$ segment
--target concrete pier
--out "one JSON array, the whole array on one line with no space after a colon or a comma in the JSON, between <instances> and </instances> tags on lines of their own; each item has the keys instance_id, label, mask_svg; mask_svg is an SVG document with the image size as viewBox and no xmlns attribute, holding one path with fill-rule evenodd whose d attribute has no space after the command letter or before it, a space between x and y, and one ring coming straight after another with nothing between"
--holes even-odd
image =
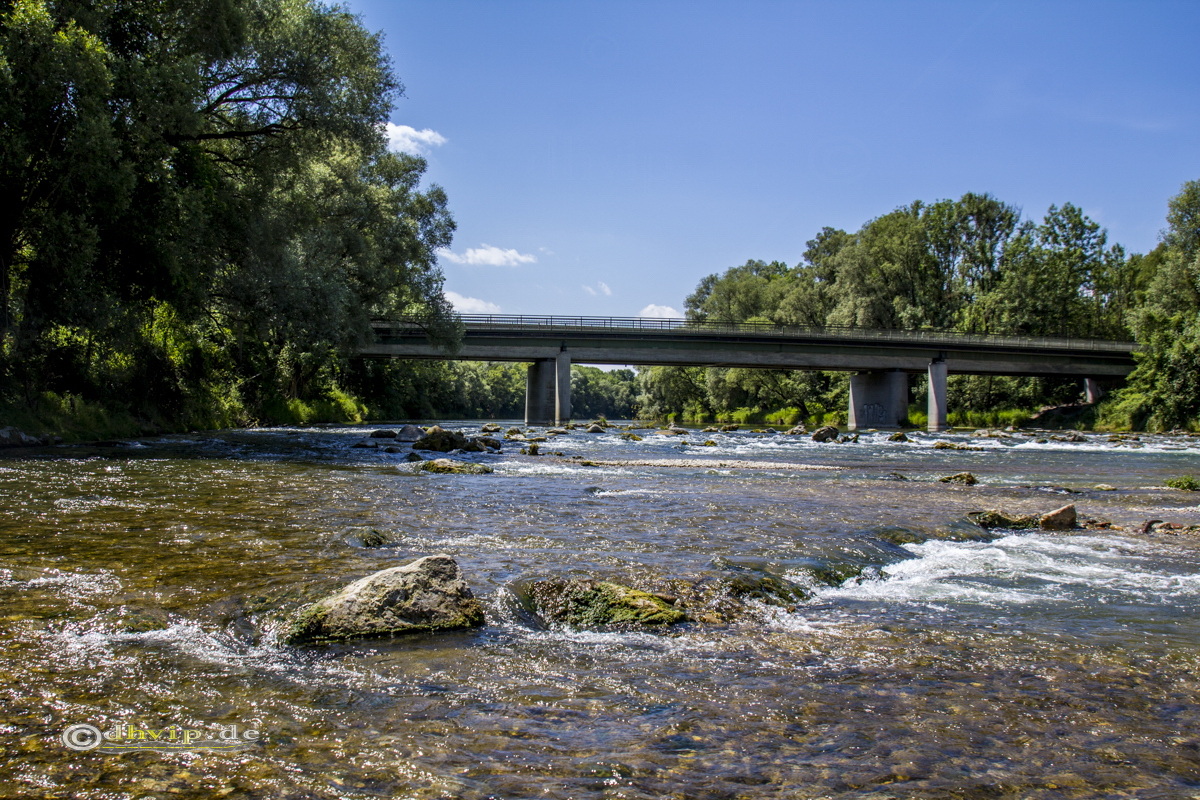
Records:
<instances>
[{"instance_id":1,"label":"concrete pier","mask_svg":"<svg viewBox=\"0 0 1200 800\"><path fill-rule=\"evenodd\" d=\"M873 428L885 429L904 427L907 423L908 397L908 374L900 370L861 372L850 376L850 386L848 428L854 430Z\"/></svg>"},{"instance_id":2,"label":"concrete pier","mask_svg":"<svg viewBox=\"0 0 1200 800\"><path fill-rule=\"evenodd\" d=\"M525 421L526 425L555 425L557 364L555 359L543 359L534 362L528 367Z\"/></svg>"},{"instance_id":3,"label":"concrete pier","mask_svg":"<svg viewBox=\"0 0 1200 800\"><path fill-rule=\"evenodd\" d=\"M571 361L567 352L563 349L555 358L535 360L528 368L525 420L526 425L561 425L570 421L571 407L570 393Z\"/></svg>"},{"instance_id":4,"label":"concrete pier","mask_svg":"<svg viewBox=\"0 0 1200 800\"><path fill-rule=\"evenodd\" d=\"M570 397L571 383L571 358L565 349L560 351L556 359L556 384L555 425L562 425L571 421L571 401Z\"/></svg>"},{"instance_id":5,"label":"concrete pier","mask_svg":"<svg viewBox=\"0 0 1200 800\"><path fill-rule=\"evenodd\" d=\"M928 430L932 432L944 431L948 429L946 388L948 371L946 362L941 357L930 362L928 369Z\"/></svg>"},{"instance_id":6,"label":"concrete pier","mask_svg":"<svg viewBox=\"0 0 1200 800\"><path fill-rule=\"evenodd\" d=\"M1105 394L1096 381L1090 378L1084 378L1086 404L1096 404Z\"/></svg>"}]
</instances>

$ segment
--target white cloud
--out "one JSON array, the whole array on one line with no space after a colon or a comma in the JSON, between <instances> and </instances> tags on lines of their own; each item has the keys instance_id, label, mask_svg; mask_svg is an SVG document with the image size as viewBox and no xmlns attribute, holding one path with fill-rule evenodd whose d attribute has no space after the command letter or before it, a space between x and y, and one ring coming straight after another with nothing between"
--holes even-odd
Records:
<instances>
[{"instance_id":1,"label":"white cloud","mask_svg":"<svg viewBox=\"0 0 1200 800\"><path fill-rule=\"evenodd\" d=\"M678 318L682 318L683 314L671 307L663 305L651 304L643 308L638 314L639 317L659 318L663 319Z\"/></svg>"},{"instance_id":2,"label":"white cloud","mask_svg":"<svg viewBox=\"0 0 1200 800\"><path fill-rule=\"evenodd\" d=\"M445 291L444 295L457 312L471 314L495 314L500 313L501 309L498 305L478 298L466 297L452 291Z\"/></svg>"},{"instance_id":3,"label":"white cloud","mask_svg":"<svg viewBox=\"0 0 1200 800\"><path fill-rule=\"evenodd\" d=\"M402 152L414 155L426 155L432 148L446 143L447 139L436 131L427 128L419 131L409 126L403 125L398 125L388 122L385 129L385 134L388 140L388 148L393 151Z\"/></svg>"},{"instance_id":4,"label":"white cloud","mask_svg":"<svg viewBox=\"0 0 1200 800\"><path fill-rule=\"evenodd\" d=\"M613 293L609 286L603 282L599 282L595 285L599 288L594 288L587 285L583 285L582 288L590 295L594 297L603 294L610 297Z\"/></svg>"},{"instance_id":5,"label":"white cloud","mask_svg":"<svg viewBox=\"0 0 1200 800\"><path fill-rule=\"evenodd\" d=\"M439 256L455 263L475 265L502 266L515 266L522 263L534 263L538 260L535 255L519 253L516 249L504 249L483 243L480 248L470 248L465 253L460 254L444 249L438 251Z\"/></svg>"}]
</instances>

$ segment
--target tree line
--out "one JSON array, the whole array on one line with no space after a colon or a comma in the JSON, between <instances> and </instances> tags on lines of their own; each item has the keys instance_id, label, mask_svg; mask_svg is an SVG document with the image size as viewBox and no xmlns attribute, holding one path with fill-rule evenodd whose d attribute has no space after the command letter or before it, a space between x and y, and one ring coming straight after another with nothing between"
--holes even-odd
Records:
<instances>
[{"instance_id":1,"label":"tree line","mask_svg":"<svg viewBox=\"0 0 1200 800\"><path fill-rule=\"evenodd\" d=\"M1011 335L1062 336L1139 341L1144 346L1136 371L1092 421L1115 427L1171 428L1188 424L1200 413L1200 305L1197 242L1200 238L1200 182L1188 182L1169 203L1167 225L1159 245L1150 254L1128 254L1120 245L1108 243L1107 232L1070 202L1050 207L1040 221L1023 218L1020 209L988 195L969 193L957 200L915 202L869 221L853 234L826 226L809 242L799 264L757 260L703 278L685 303L687 318L697 321L878 329L931 329ZM640 373L642 413L697 419L766 416L790 408L794 419L835 419L846 406L847 380L842 374L715 368L651 368ZM948 390L950 408L961 412L1017 411L1072 402L1081 391L1077 380L953 375ZM913 381L914 416L920 416L925 388L920 379Z\"/></svg>"}]
</instances>

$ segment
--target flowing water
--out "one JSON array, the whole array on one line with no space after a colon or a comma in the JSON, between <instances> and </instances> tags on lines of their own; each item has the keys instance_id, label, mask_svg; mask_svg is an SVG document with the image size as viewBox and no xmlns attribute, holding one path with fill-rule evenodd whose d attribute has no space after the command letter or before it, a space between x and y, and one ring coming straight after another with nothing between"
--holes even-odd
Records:
<instances>
[{"instance_id":1,"label":"flowing water","mask_svg":"<svg viewBox=\"0 0 1200 800\"><path fill-rule=\"evenodd\" d=\"M488 475L407 475L401 452L354 448L363 427L237 431L7 453L0 460L0 797L184 798L965 798L1200 797L1200 537L1137 533L1147 518L1200 524L1200 494L1163 488L1163 479L1200 470L1200 440L1163 435L1116 441L1089 433L1085 442L939 435L899 444L876 432L844 445L750 431L624 440L618 431L558 436L531 458L507 442L502 455L463 455L496 468ZM487 626L474 631L308 647L278 644L280 622L305 603L374 571L439 551L454 555L487 611ZM790 607L754 603L731 622L685 624L662 632L568 630L538 624L518 599L521 584L539 578L591 575L654 591L734 573L777 575L810 589L812 598ZM68 749L59 735L74 726L256 730L261 738L243 748L113 753ZM1068 503L1123 529L1014 533L962 542L965 513L989 507L1038 514ZM966 470L980 478L976 486L945 485L935 478ZM938 440L969 444L980 450L936 450Z\"/></svg>"}]
</instances>

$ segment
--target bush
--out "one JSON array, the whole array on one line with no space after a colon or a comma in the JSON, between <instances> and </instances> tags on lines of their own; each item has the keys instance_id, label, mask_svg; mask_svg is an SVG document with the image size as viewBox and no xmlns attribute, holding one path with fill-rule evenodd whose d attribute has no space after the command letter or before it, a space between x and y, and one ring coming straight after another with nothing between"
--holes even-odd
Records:
<instances>
[{"instance_id":1,"label":"bush","mask_svg":"<svg viewBox=\"0 0 1200 800\"><path fill-rule=\"evenodd\" d=\"M1180 477L1166 480L1165 484L1169 487L1182 490L1191 491L1196 491L1200 490L1200 482L1194 475L1186 475Z\"/></svg>"}]
</instances>

